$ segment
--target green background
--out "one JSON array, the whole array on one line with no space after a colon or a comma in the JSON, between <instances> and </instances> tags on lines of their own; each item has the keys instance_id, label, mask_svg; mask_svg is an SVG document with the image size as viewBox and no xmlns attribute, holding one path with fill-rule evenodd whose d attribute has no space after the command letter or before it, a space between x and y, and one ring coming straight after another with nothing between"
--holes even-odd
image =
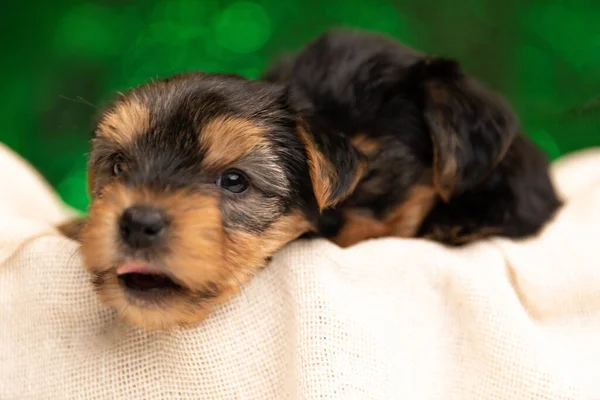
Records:
<instances>
[{"instance_id":1,"label":"green background","mask_svg":"<svg viewBox=\"0 0 600 400\"><path fill-rule=\"evenodd\" d=\"M455 57L462 62L465 69L509 99L519 115L525 131L553 158L578 149L600 145L600 1L475 1L377 0L359 1L271 0L262 2L205 0L119 1L86 1L53 0L12 2L3 5L0 26L3 42L1 71L3 105L0 109L3 124L0 140L32 162L57 189L66 202L83 210L88 202L85 190L85 159L91 126L97 107L110 99L114 93L155 78L187 70L228 71L254 78L278 52L296 49L328 27L344 25L385 32L421 50Z\"/></svg>"}]
</instances>

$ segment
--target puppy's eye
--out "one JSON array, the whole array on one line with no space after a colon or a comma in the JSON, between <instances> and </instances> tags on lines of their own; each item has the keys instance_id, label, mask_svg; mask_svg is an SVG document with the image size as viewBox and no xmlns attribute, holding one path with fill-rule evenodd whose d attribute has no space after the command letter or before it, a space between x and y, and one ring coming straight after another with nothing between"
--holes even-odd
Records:
<instances>
[{"instance_id":1,"label":"puppy's eye","mask_svg":"<svg viewBox=\"0 0 600 400\"><path fill-rule=\"evenodd\" d=\"M113 165L112 174L114 177L118 177L119 176L123 173L124 169L124 165L123 162L118 160L119 161L115 161Z\"/></svg>"},{"instance_id":2,"label":"puppy's eye","mask_svg":"<svg viewBox=\"0 0 600 400\"><path fill-rule=\"evenodd\" d=\"M240 171L236 170L227 170L217 179L216 184L222 188L233 193L241 193L245 191L249 186L249 181L245 174Z\"/></svg>"}]
</instances>

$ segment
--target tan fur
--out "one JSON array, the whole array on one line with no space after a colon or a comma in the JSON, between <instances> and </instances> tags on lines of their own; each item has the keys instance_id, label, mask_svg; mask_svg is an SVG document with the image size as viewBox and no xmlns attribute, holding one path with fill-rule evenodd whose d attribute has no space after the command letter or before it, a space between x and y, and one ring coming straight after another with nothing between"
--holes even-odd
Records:
<instances>
[{"instance_id":1,"label":"tan fur","mask_svg":"<svg viewBox=\"0 0 600 400\"><path fill-rule=\"evenodd\" d=\"M282 217L271 225L268 229L260 234L255 234L247 232L235 231L229 234L227 240L227 252L226 254L227 264L234 266L246 266L242 269L238 269L235 274L235 279L242 282L246 280L256 272L252 266L261 265L264 259L270 257L278 250L287 243L297 238L312 227L304 217L299 214L293 213Z\"/></svg>"},{"instance_id":2,"label":"tan fur","mask_svg":"<svg viewBox=\"0 0 600 400\"><path fill-rule=\"evenodd\" d=\"M371 213L360 209L348 209L343 211L344 224L338 234L330 240L339 246L345 248L353 245L364 240L388 236L389 228L384 221L377 220Z\"/></svg>"},{"instance_id":3,"label":"tan fur","mask_svg":"<svg viewBox=\"0 0 600 400\"><path fill-rule=\"evenodd\" d=\"M412 190L407 200L400 205L390 213L386 220L391 227L391 236L406 237L411 237L415 236L423 220L433 207L437 198L437 194L433 187L417 185Z\"/></svg>"},{"instance_id":4,"label":"tan fur","mask_svg":"<svg viewBox=\"0 0 600 400\"><path fill-rule=\"evenodd\" d=\"M98 125L98 134L106 137L123 146L130 142L135 137L144 133L148 130L150 122L150 110L135 97L129 97L128 99L117 103L114 108L104 115Z\"/></svg>"},{"instance_id":5,"label":"tan fur","mask_svg":"<svg viewBox=\"0 0 600 400\"><path fill-rule=\"evenodd\" d=\"M360 152L364 155L368 156L379 151L381 147L381 143L373 138L369 138L365 133L359 133L351 138L351 142L354 147Z\"/></svg>"},{"instance_id":6,"label":"tan fur","mask_svg":"<svg viewBox=\"0 0 600 400\"><path fill-rule=\"evenodd\" d=\"M385 216L384 220L378 220L363 210L351 209L344 211L344 224L338 235L331 239L335 243L342 247L348 247L364 240L383 237L411 237L415 236L423 220L435 203L437 195L433 187L425 185L416 185L412 190L406 201L405 201Z\"/></svg>"},{"instance_id":7,"label":"tan fur","mask_svg":"<svg viewBox=\"0 0 600 400\"><path fill-rule=\"evenodd\" d=\"M103 190L102 196L96 198L91 207L90 214L82 235L82 253L84 264L92 275L106 275L105 281L98 291L101 299L108 306L118 308L123 318L137 325L151 329L159 329L170 325L181 316L182 312L189 313L189 318L196 318L208 306L185 296L170 296L163 307L150 308L146 306L140 307L119 287L115 267L126 260L121 254L118 244L118 220L123 210L134 204L153 204L164 210L171 222L167 232L169 251L163 257L156 257L155 261L165 272L192 290L201 291L207 283L223 281L227 277L222 252L224 236L220 211L218 205L218 197L182 192L159 195L143 190L131 190L119 184L111 184ZM189 311L199 309L198 313Z\"/></svg>"},{"instance_id":8,"label":"tan fur","mask_svg":"<svg viewBox=\"0 0 600 400\"><path fill-rule=\"evenodd\" d=\"M302 128L298 128L299 135L306 149L310 176L318 206L322 210L332 205L331 203L332 185L333 180L337 178L337 174L333 166L316 147L315 143L308 133Z\"/></svg>"},{"instance_id":9,"label":"tan fur","mask_svg":"<svg viewBox=\"0 0 600 400\"><path fill-rule=\"evenodd\" d=\"M211 121L205 126L200 134L201 147L206 153L203 163L207 168L223 168L228 166L250 152L259 148L268 146L268 142L265 136L264 129L250 121L240 118L226 116L216 118Z\"/></svg>"},{"instance_id":10,"label":"tan fur","mask_svg":"<svg viewBox=\"0 0 600 400\"><path fill-rule=\"evenodd\" d=\"M334 206L343 199L332 199L333 182L338 179L337 172L331 163L317 148L310 134L300 126L298 132L306 150L310 176L318 206L322 210L326 208ZM346 192L346 196L353 192L366 170L366 163L362 161L358 164L358 169L354 181Z\"/></svg>"},{"instance_id":11,"label":"tan fur","mask_svg":"<svg viewBox=\"0 0 600 400\"><path fill-rule=\"evenodd\" d=\"M163 262L179 281L189 287L201 287L208 282L218 281L223 279L226 274L224 256L224 248L225 235L223 228L218 196L210 196L180 192L176 195L168 197L158 204L161 209L166 210L171 220L169 228L171 232L168 242L169 253L163 258Z\"/></svg>"}]
</instances>

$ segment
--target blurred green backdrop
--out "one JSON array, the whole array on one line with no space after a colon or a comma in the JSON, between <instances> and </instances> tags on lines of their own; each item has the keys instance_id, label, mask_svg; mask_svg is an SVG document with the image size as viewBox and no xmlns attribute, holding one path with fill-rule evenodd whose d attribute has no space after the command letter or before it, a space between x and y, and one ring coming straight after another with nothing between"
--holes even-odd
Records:
<instances>
[{"instance_id":1,"label":"blurred green backdrop","mask_svg":"<svg viewBox=\"0 0 600 400\"><path fill-rule=\"evenodd\" d=\"M415 0L279 0L253 1L180 0L136 1L116 0L94 1L53 0L12 2L3 5L0 28L4 40L1 77L4 99L0 112L4 127L0 134L0 140L32 162L57 189L66 202L83 210L88 202L85 190L85 158L91 125L97 107L111 98L115 92L151 79L187 70L228 71L254 78L277 53L297 48L328 27L344 25L385 32L420 50L453 56L462 62L466 70L506 96L515 108L527 133L554 158L567 152L600 144L600 1L451 0L441 1Z\"/></svg>"}]
</instances>

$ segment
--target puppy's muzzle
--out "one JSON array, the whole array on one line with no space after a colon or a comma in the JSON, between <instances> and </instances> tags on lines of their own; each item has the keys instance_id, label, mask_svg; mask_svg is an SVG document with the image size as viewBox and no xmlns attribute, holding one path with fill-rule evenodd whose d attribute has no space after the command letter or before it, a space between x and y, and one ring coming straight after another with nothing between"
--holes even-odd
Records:
<instances>
[{"instance_id":1,"label":"puppy's muzzle","mask_svg":"<svg viewBox=\"0 0 600 400\"><path fill-rule=\"evenodd\" d=\"M163 213L158 208L147 205L134 205L124 210L118 221L120 235L123 242L133 251L150 249L160 244L163 239L167 225L167 221ZM136 260L121 265L117 270L120 281L124 288L137 293L169 289L175 289L179 287L161 270L148 263Z\"/></svg>"}]
</instances>

